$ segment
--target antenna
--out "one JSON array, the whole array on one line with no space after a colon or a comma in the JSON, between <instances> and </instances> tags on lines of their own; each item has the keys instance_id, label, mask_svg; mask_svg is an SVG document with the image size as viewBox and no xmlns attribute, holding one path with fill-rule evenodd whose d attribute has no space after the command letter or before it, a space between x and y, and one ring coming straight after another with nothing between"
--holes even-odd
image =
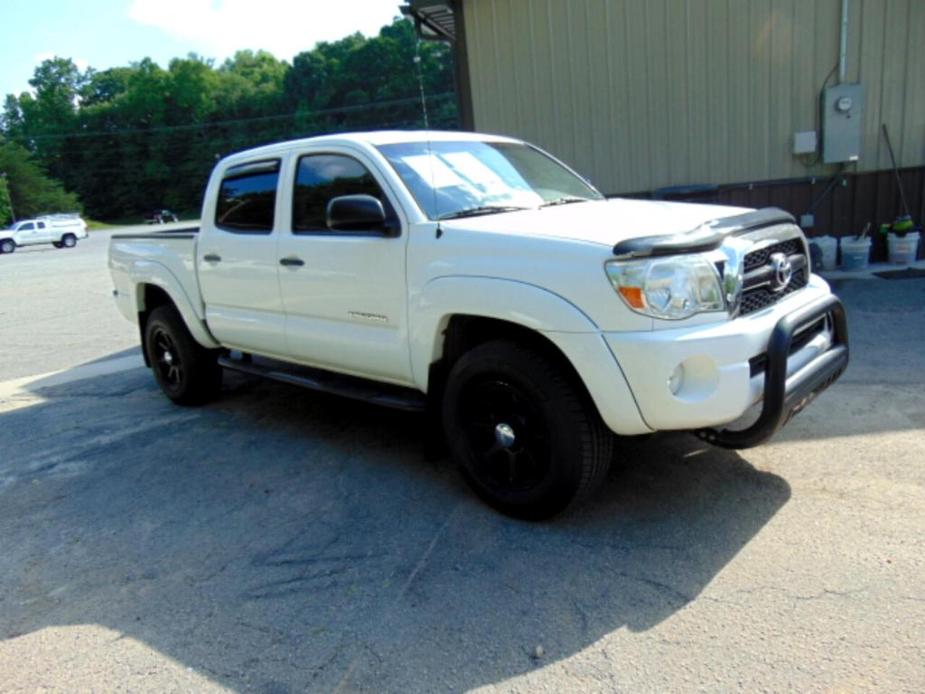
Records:
<instances>
[{"instance_id":1,"label":"antenna","mask_svg":"<svg viewBox=\"0 0 925 694\"><path fill-rule=\"evenodd\" d=\"M419 36L415 45L415 55L413 60L416 65L419 85L419 89L424 125L425 129L429 129L429 120L426 101L423 76L422 61L420 52L421 40Z\"/></svg>"},{"instance_id":2,"label":"antenna","mask_svg":"<svg viewBox=\"0 0 925 694\"><path fill-rule=\"evenodd\" d=\"M419 35L415 45L415 55L413 60L416 65L419 85L419 89L424 125L427 136L426 142L428 159L431 173L431 184L433 195L433 204L434 216L437 222L436 226L435 235L437 239L441 238L443 234L439 217L438 202L438 197L436 187L436 178L434 174L434 155L431 141L428 115L423 76L422 61L420 52L421 40Z\"/></svg>"}]
</instances>

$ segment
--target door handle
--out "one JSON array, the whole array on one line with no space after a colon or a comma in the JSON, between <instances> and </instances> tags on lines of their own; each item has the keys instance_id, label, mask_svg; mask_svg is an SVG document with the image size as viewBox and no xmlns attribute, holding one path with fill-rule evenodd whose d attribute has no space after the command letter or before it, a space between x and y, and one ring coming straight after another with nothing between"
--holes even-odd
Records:
<instances>
[{"instance_id":1,"label":"door handle","mask_svg":"<svg viewBox=\"0 0 925 694\"><path fill-rule=\"evenodd\" d=\"M303 260L297 257L290 257L281 258L279 262L281 266L291 267L299 267L305 264Z\"/></svg>"},{"instance_id":2,"label":"door handle","mask_svg":"<svg viewBox=\"0 0 925 694\"><path fill-rule=\"evenodd\" d=\"M203 261L211 263L217 263L221 261L221 257L216 254L210 253L203 256Z\"/></svg>"}]
</instances>

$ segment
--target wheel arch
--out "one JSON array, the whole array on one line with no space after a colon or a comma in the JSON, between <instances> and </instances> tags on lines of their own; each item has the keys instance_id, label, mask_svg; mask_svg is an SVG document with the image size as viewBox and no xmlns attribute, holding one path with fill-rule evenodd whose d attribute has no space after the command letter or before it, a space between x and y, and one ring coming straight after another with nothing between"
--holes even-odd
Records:
<instances>
[{"instance_id":1,"label":"wheel arch","mask_svg":"<svg viewBox=\"0 0 925 694\"><path fill-rule=\"evenodd\" d=\"M455 313L447 316L442 329L441 349L428 367L428 392L442 393L448 373L459 358L476 347L495 340L506 340L534 350L558 364L565 370L570 380L592 401L583 380L568 357L557 344L546 335L533 328L511 321L483 315Z\"/></svg>"},{"instance_id":2,"label":"wheel arch","mask_svg":"<svg viewBox=\"0 0 925 694\"><path fill-rule=\"evenodd\" d=\"M563 298L545 289L516 281L479 278L448 278L427 284L416 302L412 302L411 350L412 368L416 383L427 395L432 407L437 406L442 400L446 379L455 360L469 349L492 339L508 339L536 349L564 366L569 376L613 432L626 435L649 433L653 431L643 420L618 362L604 341L599 327L577 307Z\"/></svg>"},{"instance_id":3,"label":"wheel arch","mask_svg":"<svg viewBox=\"0 0 925 694\"><path fill-rule=\"evenodd\" d=\"M588 391L582 378L568 357L548 334L558 331L588 333L597 332L597 327L590 318L567 300L544 288L513 280L478 277L444 277L432 281L426 285L419 298L412 334L412 367L415 379L433 402L442 397L446 377L456 360L474 347L496 339L505 339L533 349L563 366L571 380L588 396Z\"/></svg>"},{"instance_id":4,"label":"wheel arch","mask_svg":"<svg viewBox=\"0 0 925 694\"><path fill-rule=\"evenodd\" d=\"M446 334L451 325L481 326L473 320L492 321L539 334L560 331L565 332L588 333L597 332L598 328L591 319L570 302L546 289L519 281L484 277L450 276L435 279L426 284L409 307L412 318L410 332L412 371L416 382L421 389L427 391L430 365L441 359L444 353Z\"/></svg>"},{"instance_id":5,"label":"wheel arch","mask_svg":"<svg viewBox=\"0 0 925 694\"><path fill-rule=\"evenodd\" d=\"M150 359L146 348L145 333L148 319L152 311L161 306L168 305L176 309L193 338L204 347L211 348L216 348L220 346L208 331L201 320L195 315L189 302L184 300L178 300L176 291L162 283L146 282L136 283L136 306L138 318L138 325L145 364L150 366Z\"/></svg>"}]
</instances>

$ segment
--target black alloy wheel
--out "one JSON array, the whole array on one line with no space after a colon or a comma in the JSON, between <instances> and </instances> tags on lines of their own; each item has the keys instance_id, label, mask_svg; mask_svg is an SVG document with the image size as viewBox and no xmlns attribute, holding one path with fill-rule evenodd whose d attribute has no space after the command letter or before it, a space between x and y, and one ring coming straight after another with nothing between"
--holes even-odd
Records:
<instances>
[{"instance_id":1,"label":"black alloy wheel","mask_svg":"<svg viewBox=\"0 0 925 694\"><path fill-rule=\"evenodd\" d=\"M156 380L164 393L173 401L182 405L199 405L215 398L221 391L222 370L217 361L218 351L203 347L193 338L176 308L170 305L163 305L154 309L148 318L145 327L145 350Z\"/></svg>"},{"instance_id":2,"label":"black alloy wheel","mask_svg":"<svg viewBox=\"0 0 925 694\"><path fill-rule=\"evenodd\" d=\"M613 449L613 435L602 422L587 393L566 362L551 352L499 339L478 346L461 356L450 369L443 400L443 426L451 456L474 491L488 504L506 514L529 520L543 520L587 499L600 485L609 467Z\"/></svg>"},{"instance_id":3,"label":"black alloy wheel","mask_svg":"<svg viewBox=\"0 0 925 694\"><path fill-rule=\"evenodd\" d=\"M551 463L548 430L542 413L525 392L509 379L489 376L468 382L461 390L459 408L471 461L470 472L495 494L505 496L532 491L547 477Z\"/></svg>"},{"instance_id":4,"label":"black alloy wheel","mask_svg":"<svg viewBox=\"0 0 925 694\"><path fill-rule=\"evenodd\" d=\"M159 326L153 330L152 340L154 349L150 355L154 369L158 372L159 380L166 388L172 391L179 391L184 383L184 367L182 359L170 334L163 328Z\"/></svg>"}]
</instances>

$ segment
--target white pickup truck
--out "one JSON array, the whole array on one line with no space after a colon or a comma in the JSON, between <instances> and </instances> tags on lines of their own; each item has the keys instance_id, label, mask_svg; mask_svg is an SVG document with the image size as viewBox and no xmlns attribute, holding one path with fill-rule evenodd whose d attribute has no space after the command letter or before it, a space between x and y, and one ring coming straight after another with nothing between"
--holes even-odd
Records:
<instances>
[{"instance_id":1,"label":"white pickup truck","mask_svg":"<svg viewBox=\"0 0 925 694\"><path fill-rule=\"evenodd\" d=\"M57 248L73 248L79 239L86 239L88 235L86 223L76 214L63 214L59 215L50 215L33 219L20 220L5 230L0 230L0 253L13 253L17 248L31 245L50 244Z\"/></svg>"},{"instance_id":2,"label":"white pickup truck","mask_svg":"<svg viewBox=\"0 0 925 694\"><path fill-rule=\"evenodd\" d=\"M788 213L776 211L605 198L582 177L546 153L524 142L502 137L458 132L379 132L321 137L282 143L238 153L219 162L208 182L199 229L112 236L109 260L118 308L140 328L145 358L166 395L180 404L201 403L219 394L223 369L232 369L398 408L428 412L426 430L440 432L468 482L483 499L509 515L546 518L587 497L602 480L612 457L614 435L638 435L665 430L689 430L720 446L742 448L763 442L843 372L849 359L845 310L823 280L810 272L805 238Z\"/></svg>"}]
</instances>

